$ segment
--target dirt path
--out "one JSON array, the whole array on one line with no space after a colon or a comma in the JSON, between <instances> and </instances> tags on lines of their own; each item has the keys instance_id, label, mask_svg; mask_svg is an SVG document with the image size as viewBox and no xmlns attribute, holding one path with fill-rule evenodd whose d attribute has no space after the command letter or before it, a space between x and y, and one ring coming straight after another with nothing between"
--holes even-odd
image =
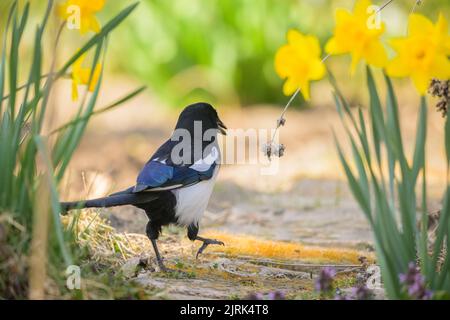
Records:
<instances>
[{"instance_id":1,"label":"dirt path","mask_svg":"<svg viewBox=\"0 0 450 320\"><path fill-rule=\"evenodd\" d=\"M187 298L198 299L224 299L243 298L254 292L266 293L280 291L290 298L318 298L313 289L314 279L323 266L328 264L342 265L342 288L350 286L359 270L357 256L372 256L371 232L343 182L323 180L303 180L293 186L291 190L280 193L265 193L242 189L234 184L219 181L201 225L201 233L225 241L226 247L208 248L206 253L196 261L195 252L201 244L188 242L183 228L171 227L164 230L160 243L161 249L168 265L179 272L167 275L158 272L150 247L137 258L130 258L123 267L131 277L142 284L163 290L164 297L179 299ZM130 232L143 233L147 219L145 215L136 208L116 208L103 213L119 232ZM136 267L143 259L147 265L143 268ZM316 248L325 254L316 257ZM249 235L253 242L245 247ZM335 253L337 249L337 254L331 258L327 252ZM255 250L247 248L253 246Z\"/></svg>"}]
</instances>

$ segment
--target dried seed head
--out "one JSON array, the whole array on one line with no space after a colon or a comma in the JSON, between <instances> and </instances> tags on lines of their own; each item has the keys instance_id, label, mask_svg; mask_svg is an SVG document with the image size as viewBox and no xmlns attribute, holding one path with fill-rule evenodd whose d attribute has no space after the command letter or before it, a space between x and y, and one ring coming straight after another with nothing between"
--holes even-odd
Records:
<instances>
[{"instance_id":1,"label":"dried seed head","mask_svg":"<svg viewBox=\"0 0 450 320\"><path fill-rule=\"evenodd\" d=\"M282 117L278 119L277 122L277 127L284 126L286 122L286 119Z\"/></svg>"},{"instance_id":2,"label":"dried seed head","mask_svg":"<svg viewBox=\"0 0 450 320\"><path fill-rule=\"evenodd\" d=\"M270 143L268 144L263 144L262 149L263 154L268 157L270 161L272 155L274 155L278 157L282 157L286 148L285 147L283 144Z\"/></svg>"},{"instance_id":3,"label":"dried seed head","mask_svg":"<svg viewBox=\"0 0 450 320\"><path fill-rule=\"evenodd\" d=\"M274 145L274 147L273 154L279 157L282 157L284 154L285 148L284 144L278 144Z\"/></svg>"},{"instance_id":4,"label":"dried seed head","mask_svg":"<svg viewBox=\"0 0 450 320\"><path fill-rule=\"evenodd\" d=\"M430 85L428 91L433 97L435 97L439 98L439 99L436 105L437 112L441 112L443 117L446 117L450 101L450 89L449 91L450 84L450 80L446 80L432 79L430 83Z\"/></svg>"},{"instance_id":5,"label":"dried seed head","mask_svg":"<svg viewBox=\"0 0 450 320\"><path fill-rule=\"evenodd\" d=\"M266 144L263 144L262 148L262 152L263 152L265 156L267 156L269 160L271 159L272 151L272 145L270 144L264 143Z\"/></svg>"}]
</instances>

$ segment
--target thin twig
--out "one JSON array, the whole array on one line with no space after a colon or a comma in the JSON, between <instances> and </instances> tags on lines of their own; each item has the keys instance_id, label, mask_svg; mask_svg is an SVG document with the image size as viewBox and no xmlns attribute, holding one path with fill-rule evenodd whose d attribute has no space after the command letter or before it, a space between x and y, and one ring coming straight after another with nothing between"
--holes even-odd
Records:
<instances>
[{"instance_id":1,"label":"thin twig","mask_svg":"<svg viewBox=\"0 0 450 320\"><path fill-rule=\"evenodd\" d=\"M379 9L375 12L378 13L382 10L392 2L395 0L389 0L381 6L380 5Z\"/></svg>"},{"instance_id":2,"label":"thin twig","mask_svg":"<svg viewBox=\"0 0 450 320\"><path fill-rule=\"evenodd\" d=\"M410 14L414 13L418 6L421 5L422 1L423 0L416 0L412 9L410 13L412 13Z\"/></svg>"}]
</instances>

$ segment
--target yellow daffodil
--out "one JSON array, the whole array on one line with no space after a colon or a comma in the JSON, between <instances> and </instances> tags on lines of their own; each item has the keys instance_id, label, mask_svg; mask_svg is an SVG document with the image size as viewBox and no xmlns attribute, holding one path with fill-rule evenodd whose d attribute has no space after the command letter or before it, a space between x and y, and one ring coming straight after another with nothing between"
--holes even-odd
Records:
<instances>
[{"instance_id":1,"label":"yellow daffodil","mask_svg":"<svg viewBox=\"0 0 450 320\"><path fill-rule=\"evenodd\" d=\"M81 34L84 34L91 30L92 31L98 33L100 30L100 24L96 18L95 13L100 11L104 6L106 0L68 0L58 7L58 15L63 19L70 22L72 28L78 28Z\"/></svg>"},{"instance_id":2,"label":"yellow daffodil","mask_svg":"<svg viewBox=\"0 0 450 320\"><path fill-rule=\"evenodd\" d=\"M411 77L416 88L421 95L425 94L432 78L436 78L446 80L450 78L450 61L448 57L450 54L450 36L448 32L448 24L442 14L439 15L439 19L435 25L425 17L419 14L411 14L409 18L408 29L408 36L394 39L391 40L391 45L398 54L388 65L386 70L388 75L394 77Z\"/></svg>"},{"instance_id":3,"label":"yellow daffodil","mask_svg":"<svg viewBox=\"0 0 450 320\"><path fill-rule=\"evenodd\" d=\"M299 88L301 88L303 95L306 100L310 99L309 90L309 82L312 80L320 80L325 74L325 67L320 57L321 53L321 49L317 38L309 35L304 35L299 32L294 30L290 30L287 35L288 44L281 47L276 54L275 59L275 69L277 73L282 79L286 79L283 89L284 95L291 95Z\"/></svg>"},{"instance_id":4,"label":"yellow daffodil","mask_svg":"<svg viewBox=\"0 0 450 320\"><path fill-rule=\"evenodd\" d=\"M82 66L85 56L83 55L73 64L72 75L72 100L74 101L78 100L78 85L88 85L91 72L91 68L86 68ZM89 86L88 90L92 92L95 88L98 82L101 70L101 64L97 64L93 73L91 82Z\"/></svg>"},{"instance_id":5,"label":"yellow daffodil","mask_svg":"<svg viewBox=\"0 0 450 320\"><path fill-rule=\"evenodd\" d=\"M334 35L327 43L324 50L329 54L334 55L350 53L352 58L351 67L351 72L353 73L359 61L363 59L368 64L379 67L384 67L387 62L387 55L384 47L380 40L381 35L385 32L385 25L378 18L377 13L369 0L358 0L355 5L352 13L347 10L341 8L337 9L335 13L336 25L334 31Z\"/></svg>"}]
</instances>

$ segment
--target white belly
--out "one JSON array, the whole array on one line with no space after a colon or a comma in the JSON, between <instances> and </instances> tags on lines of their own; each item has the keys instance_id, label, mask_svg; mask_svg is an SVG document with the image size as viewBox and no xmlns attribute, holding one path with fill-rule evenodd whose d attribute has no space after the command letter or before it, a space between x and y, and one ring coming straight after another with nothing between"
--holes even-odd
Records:
<instances>
[{"instance_id":1,"label":"white belly","mask_svg":"<svg viewBox=\"0 0 450 320\"><path fill-rule=\"evenodd\" d=\"M178 189L172 191L176 197L177 203L175 210L175 214L178 224L186 226L193 224L198 225L199 222L207 206L212 193L218 171L218 167L212 178L198 183L189 187Z\"/></svg>"}]
</instances>

